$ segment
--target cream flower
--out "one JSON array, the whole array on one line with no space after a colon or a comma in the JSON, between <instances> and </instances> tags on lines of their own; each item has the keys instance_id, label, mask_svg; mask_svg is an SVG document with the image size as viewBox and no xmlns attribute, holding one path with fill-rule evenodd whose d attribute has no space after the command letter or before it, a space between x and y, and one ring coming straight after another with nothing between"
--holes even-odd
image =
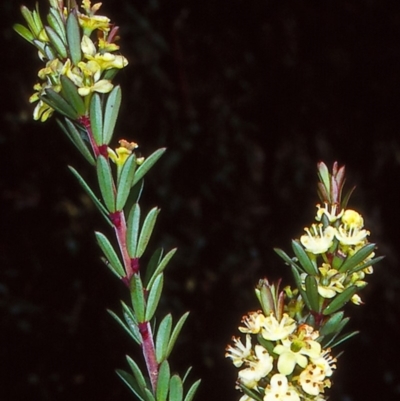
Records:
<instances>
[{"instance_id":1,"label":"cream flower","mask_svg":"<svg viewBox=\"0 0 400 401\"><path fill-rule=\"evenodd\" d=\"M291 385L289 385L288 380L284 375L280 374L276 374L271 377L270 383L265 390L265 394L263 400L266 401L300 401L299 395L295 388Z\"/></svg>"},{"instance_id":2,"label":"cream flower","mask_svg":"<svg viewBox=\"0 0 400 401\"><path fill-rule=\"evenodd\" d=\"M330 223L334 222L343 215L344 211L343 208L338 214L339 205L337 204L329 205L329 204L325 202L325 207L321 207L318 203L317 207L318 209L317 213L316 218L317 221L321 221L323 215L326 215Z\"/></svg>"},{"instance_id":3,"label":"cream flower","mask_svg":"<svg viewBox=\"0 0 400 401\"><path fill-rule=\"evenodd\" d=\"M277 367L280 373L286 375L291 375L296 365L296 364L304 368L307 366L308 362L307 356L314 358L318 358L321 354L321 345L317 342L313 340L297 340L283 339L282 344L278 344L274 349L273 352L279 355Z\"/></svg>"},{"instance_id":4,"label":"cream flower","mask_svg":"<svg viewBox=\"0 0 400 401\"><path fill-rule=\"evenodd\" d=\"M345 274L340 273L335 269L331 268L329 264L323 263L319 270L321 274L319 278L317 278L318 282L318 293L324 298L333 298L337 293L341 293L344 289L343 283L346 277Z\"/></svg>"},{"instance_id":5,"label":"cream flower","mask_svg":"<svg viewBox=\"0 0 400 401\"><path fill-rule=\"evenodd\" d=\"M250 335L248 333L246 336L246 346L241 342L240 338L233 337L232 340L234 342L234 346L228 345L226 351L225 357L232 359L234 366L239 367L243 364L246 359L250 356L252 347Z\"/></svg>"},{"instance_id":6,"label":"cream flower","mask_svg":"<svg viewBox=\"0 0 400 401\"><path fill-rule=\"evenodd\" d=\"M317 396L321 392L323 392L324 387L325 374L324 370L314 364L309 364L302 372L299 377L299 382L304 392L310 395Z\"/></svg>"},{"instance_id":7,"label":"cream flower","mask_svg":"<svg viewBox=\"0 0 400 401\"><path fill-rule=\"evenodd\" d=\"M275 341L283 339L288 337L296 328L296 324L295 320L288 316L288 314L283 314L282 318L279 322L271 312L270 316L266 317L265 318L261 332L263 338L270 341Z\"/></svg>"},{"instance_id":8,"label":"cream flower","mask_svg":"<svg viewBox=\"0 0 400 401\"><path fill-rule=\"evenodd\" d=\"M252 389L256 387L258 383L261 379L269 374L273 368L273 358L268 352L265 348L260 345L255 345L255 361L248 361L249 367L239 371L238 378L239 382L248 388Z\"/></svg>"},{"instance_id":9,"label":"cream flower","mask_svg":"<svg viewBox=\"0 0 400 401\"><path fill-rule=\"evenodd\" d=\"M329 249L332 244L335 234L336 230L333 226L328 226L324 231L322 224L313 224L310 229L305 227L306 234L301 236L300 241L304 247L306 251L314 254L318 254L325 253Z\"/></svg>"},{"instance_id":10,"label":"cream flower","mask_svg":"<svg viewBox=\"0 0 400 401\"><path fill-rule=\"evenodd\" d=\"M251 312L247 315L242 318L242 322L247 327L239 327L239 330L243 333L250 333L255 334L259 333L266 319L264 315L258 311L256 312Z\"/></svg>"}]
</instances>

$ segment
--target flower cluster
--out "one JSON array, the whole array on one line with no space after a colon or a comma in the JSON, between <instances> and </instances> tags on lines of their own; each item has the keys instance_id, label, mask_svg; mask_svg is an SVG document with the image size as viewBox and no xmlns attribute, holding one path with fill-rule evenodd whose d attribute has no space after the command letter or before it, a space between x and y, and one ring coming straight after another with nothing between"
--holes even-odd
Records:
<instances>
[{"instance_id":1,"label":"flower cluster","mask_svg":"<svg viewBox=\"0 0 400 401\"><path fill-rule=\"evenodd\" d=\"M285 312L279 322L272 312L266 317L261 311L251 312L242 319L244 326L239 327L240 332L247 334L245 344L238 338L233 338L233 346L229 345L226 350L226 357L231 358L234 365L239 368L237 386L241 389L253 390L252 395L260 398L264 401L274 401L324 400L324 389L331 386L329 377L332 375L336 360L330 355L330 349L323 349L318 341L319 333L307 324L299 324ZM240 401L249 401L253 398L244 393Z\"/></svg>"},{"instance_id":2,"label":"flower cluster","mask_svg":"<svg viewBox=\"0 0 400 401\"><path fill-rule=\"evenodd\" d=\"M98 2L92 6L90 0L83 0L81 12L77 6L64 7L64 0L50 0L50 11L48 18L49 26L44 25L39 15L38 9L30 12L26 7L22 7L22 13L27 23L28 28L18 24L14 25L14 29L38 49L39 57L46 65L38 71L39 82L33 86L35 91L29 99L31 103L37 102L33 115L35 120L46 121L52 114L54 109L50 103L43 100L43 96L51 89L57 93L61 93L63 89L60 79L61 75L67 77L75 86L80 97L87 99L85 104L89 104L90 96L93 92L108 93L114 88L111 80L117 70L124 68L129 63L124 56L115 54L119 47L115 42L118 38L118 27L112 25L108 17L96 15L102 4Z\"/></svg>"},{"instance_id":3,"label":"flower cluster","mask_svg":"<svg viewBox=\"0 0 400 401\"><path fill-rule=\"evenodd\" d=\"M244 393L240 401L261 401L325 401L325 389L331 386L331 377L336 366L336 360L331 354L331 349L358 333L341 333L349 320L341 309L350 301L358 305L363 304L358 293L366 285L365 276L373 272L372 266L383 258L374 256L375 244L368 242L369 231L364 228L364 220L360 213L347 207L348 195L341 199L344 182L344 167L339 168L336 162L331 174L323 162L318 164L319 185L318 190L322 205L318 204L315 220L298 239L292 240L292 248L295 256L291 257L279 249L274 249L291 268L297 289L288 287L279 292L279 284L270 284L267 279L261 280L256 289L256 295L263 310L248 313L243 319L239 330L246 335L244 344L240 338L233 337L233 345L228 345L226 355L239 370L236 387Z\"/></svg>"}]
</instances>

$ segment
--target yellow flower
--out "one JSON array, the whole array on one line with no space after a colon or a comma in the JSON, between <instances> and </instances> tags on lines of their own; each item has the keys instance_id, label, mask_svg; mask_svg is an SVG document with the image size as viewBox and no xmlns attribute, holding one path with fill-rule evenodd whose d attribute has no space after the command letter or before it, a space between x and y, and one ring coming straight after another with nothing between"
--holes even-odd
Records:
<instances>
[{"instance_id":1,"label":"yellow flower","mask_svg":"<svg viewBox=\"0 0 400 401\"><path fill-rule=\"evenodd\" d=\"M337 293L341 293L344 289L343 283L345 279L345 274L340 273L335 269L331 268L329 264L323 263L319 270L321 274L319 278L317 278L318 282L318 293L324 298L333 298Z\"/></svg>"},{"instance_id":2,"label":"yellow flower","mask_svg":"<svg viewBox=\"0 0 400 401\"><path fill-rule=\"evenodd\" d=\"M324 231L322 224L313 224L310 229L305 227L306 234L301 236L300 241L304 247L306 251L315 254L319 254L324 253L331 247L336 231L334 227L328 226Z\"/></svg>"},{"instance_id":3,"label":"yellow flower","mask_svg":"<svg viewBox=\"0 0 400 401\"><path fill-rule=\"evenodd\" d=\"M353 210L349 209L347 209L344 213L342 217L342 223L353 228L357 228L361 229L364 225L364 221L361 215L357 212Z\"/></svg>"},{"instance_id":4,"label":"yellow flower","mask_svg":"<svg viewBox=\"0 0 400 401\"><path fill-rule=\"evenodd\" d=\"M109 157L118 167L122 167L125 162L132 152L132 151L138 147L138 144L134 142L129 142L123 139L119 141L120 147L119 147L114 151L110 148L108 148L108 153Z\"/></svg>"}]
</instances>

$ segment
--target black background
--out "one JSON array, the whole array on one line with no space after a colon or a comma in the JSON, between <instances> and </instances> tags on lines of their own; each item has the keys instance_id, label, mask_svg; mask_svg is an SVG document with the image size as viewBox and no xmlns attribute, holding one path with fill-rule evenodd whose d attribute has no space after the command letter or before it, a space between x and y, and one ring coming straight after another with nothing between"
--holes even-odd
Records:
<instances>
[{"instance_id":1,"label":"black background","mask_svg":"<svg viewBox=\"0 0 400 401\"><path fill-rule=\"evenodd\" d=\"M400 121L398 112L400 96L400 3L374 0L362 1L192 1L104 1L102 11L121 26L121 50L131 64L117 76L123 91L123 104L116 137L139 142L143 156L165 145L169 150L148 176L142 201L144 211L158 204L162 209L151 247L180 248L166 275L165 293L160 313L172 312L175 320L186 310L192 311L171 360L173 370L181 372L193 364L192 380L203 377L199 400L236 400L241 395L233 389L237 372L223 354L243 314L258 307L252 289L260 277L291 279L288 270L271 249L276 246L289 250L291 238L298 237L315 216L317 161L346 164L349 186L358 186L349 206L360 211L385 260L379 264L362 294L365 306L347 306L352 328L362 332L348 343L338 365L330 400L355 401L370 399L398 400L400 391L399 348L399 287ZM114 373L114 368L128 368L123 355L139 356L137 348L106 312L107 308L120 312L119 299L127 299L125 290L100 262L93 231L110 232L65 166L73 165L95 186L94 174L59 130L53 118L44 124L32 121L29 99L39 66L35 50L12 31L13 22L22 22L18 1L3 0L0 5L2 19L0 165L0 326L0 399L5 400L128 400L133 398ZM40 2L44 15L48 4Z\"/></svg>"}]
</instances>

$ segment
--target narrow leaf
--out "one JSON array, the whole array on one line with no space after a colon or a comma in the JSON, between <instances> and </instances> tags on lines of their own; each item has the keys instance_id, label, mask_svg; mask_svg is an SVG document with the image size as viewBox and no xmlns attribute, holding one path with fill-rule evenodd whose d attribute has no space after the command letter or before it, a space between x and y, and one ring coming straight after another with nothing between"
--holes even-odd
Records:
<instances>
[{"instance_id":1,"label":"narrow leaf","mask_svg":"<svg viewBox=\"0 0 400 401\"><path fill-rule=\"evenodd\" d=\"M133 359L128 356L126 356L127 361L130 366L137 383L138 387L141 392L141 393L144 397L144 389L147 387L146 382L143 375L139 367Z\"/></svg>"},{"instance_id":2,"label":"narrow leaf","mask_svg":"<svg viewBox=\"0 0 400 401\"><path fill-rule=\"evenodd\" d=\"M317 275L319 274L318 270L316 266L311 260L299 242L295 240L292 240L292 248L294 252L305 272L311 275Z\"/></svg>"},{"instance_id":3,"label":"narrow leaf","mask_svg":"<svg viewBox=\"0 0 400 401\"><path fill-rule=\"evenodd\" d=\"M278 248L274 248L274 251L283 259L285 263L292 267L294 267L299 273L304 272L304 270L298 265L282 250Z\"/></svg>"},{"instance_id":4,"label":"narrow leaf","mask_svg":"<svg viewBox=\"0 0 400 401\"><path fill-rule=\"evenodd\" d=\"M61 91L62 95L68 102L76 111L80 116L84 115L86 112L86 108L84 102L82 98L79 94L77 88L73 82L65 75L61 75L60 78L62 89Z\"/></svg>"},{"instance_id":5,"label":"narrow leaf","mask_svg":"<svg viewBox=\"0 0 400 401\"><path fill-rule=\"evenodd\" d=\"M132 208L129 214L127 222L127 247L128 253L131 258L135 257L136 253L138 237L139 232L140 214L140 207L138 203L135 203Z\"/></svg>"},{"instance_id":6,"label":"narrow leaf","mask_svg":"<svg viewBox=\"0 0 400 401\"><path fill-rule=\"evenodd\" d=\"M97 92L92 97L90 104L90 118L92 131L94 139L97 145L102 145L103 120L102 110L102 106L100 96Z\"/></svg>"},{"instance_id":7,"label":"narrow leaf","mask_svg":"<svg viewBox=\"0 0 400 401\"><path fill-rule=\"evenodd\" d=\"M360 265L355 267L355 268L349 270L349 273L353 273L364 269L375 264L379 262L386 257L384 256L379 256L379 257L372 259L371 259Z\"/></svg>"},{"instance_id":8,"label":"narrow leaf","mask_svg":"<svg viewBox=\"0 0 400 401\"><path fill-rule=\"evenodd\" d=\"M163 274L159 274L155 280L154 283L150 289L150 291L148 295L147 302L145 317L145 321L150 321L154 315L155 312L157 308L161 296L163 285Z\"/></svg>"},{"instance_id":9,"label":"narrow leaf","mask_svg":"<svg viewBox=\"0 0 400 401\"><path fill-rule=\"evenodd\" d=\"M167 352L165 358L168 358L172 351L176 341L185 322L189 314L189 312L184 313L177 323L173 331L169 341Z\"/></svg>"},{"instance_id":10,"label":"narrow leaf","mask_svg":"<svg viewBox=\"0 0 400 401\"><path fill-rule=\"evenodd\" d=\"M109 212L115 212L116 208L115 207L115 194L114 183L112 175L111 168L108 161L103 155L99 155L97 159L97 175L101 193L105 204Z\"/></svg>"},{"instance_id":11,"label":"narrow leaf","mask_svg":"<svg viewBox=\"0 0 400 401\"><path fill-rule=\"evenodd\" d=\"M332 314L319 330L320 334L325 336L326 335L333 333L338 330L337 329L338 325L339 325L343 318L344 314L342 311Z\"/></svg>"},{"instance_id":12,"label":"narrow leaf","mask_svg":"<svg viewBox=\"0 0 400 401\"><path fill-rule=\"evenodd\" d=\"M147 388L146 387L145 392L147 401L156 401L156 400L152 392Z\"/></svg>"},{"instance_id":13,"label":"narrow leaf","mask_svg":"<svg viewBox=\"0 0 400 401\"><path fill-rule=\"evenodd\" d=\"M165 151L167 149L163 148L162 148L157 150L144 160L144 161L137 170L135 176L133 183L134 186L150 169L159 159Z\"/></svg>"},{"instance_id":14,"label":"narrow leaf","mask_svg":"<svg viewBox=\"0 0 400 401\"><path fill-rule=\"evenodd\" d=\"M346 271L354 268L362 262L369 256L371 255L375 248L375 243L371 243L364 246L360 249L354 254L346 259L340 268L339 272L346 272Z\"/></svg>"},{"instance_id":15,"label":"narrow leaf","mask_svg":"<svg viewBox=\"0 0 400 401\"><path fill-rule=\"evenodd\" d=\"M305 285L307 296L308 299L311 307L311 310L315 312L319 312L320 310L319 298L320 299L318 292L318 285L316 280L315 277L311 276L312 275L307 275L305 281Z\"/></svg>"},{"instance_id":16,"label":"narrow leaf","mask_svg":"<svg viewBox=\"0 0 400 401\"><path fill-rule=\"evenodd\" d=\"M331 348L335 347L339 345L345 341L346 341L354 336L359 334L359 331L355 331L350 333L344 334L344 335L340 337L331 344L330 345Z\"/></svg>"},{"instance_id":17,"label":"narrow leaf","mask_svg":"<svg viewBox=\"0 0 400 401\"><path fill-rule=\"evenodd\" d=\"M184 401L192 401L201 382L200 378L199 380L198 380L194 383L193 384L190 388L185 397ZM261 399L260 401L262 401Z\"/></svg>"},{"instance_id":18,"label":"narrow leaf","mask_svg":"<svg viewBox=\"0 0 400 401\"><path fill-rule=\"evenodd\" d=\"M106 220L110 225L112 225L109 218L107 210L103 205L98 199L94 193L87 184L78 172L72 166L68 166L69 169L72 173L77 179L80 184L89 196Z\"/></svg>"},{"instance_id":19,"label":"narrow leaf","mask_svg":"<svg viewBox=\"0 0 400 401\"><path fill-rule=\"evenodd\" d=\"M170 372L170 368L168 362L169 361L164 360L161 364L160 366L156 390L156 400L159 401L164 401L167 399L168 389L169 391Z\"/></svg>"},{"instance_id":20,"label":"narrow leaf","mask_svg":"<svg viewBox=\"0 0 400 401\"><path fill-rule=\"evenodd\" d=\"M131 279L130 284L130 290L131 294L132 304L138 323L141 323L145 321L145 305L146 305L145 301L143 288L141 280L139 274L134 274Z\"/></svg>"},{"instance_id":21,"label":"narrow leaf","mask_svg":"<svg viewBox=\"0 0 400 401\"><path fill-rule=\"evenodd\" d=\"M107 310L108 312L117 322L132 338L139 346L141 343L140 339L135 331L130 328L132 327L127 325L129 324L124 323L113 311L109 310Z\"/></svg>"},{"instance_id":22,"label":"narrow leaf","mask_svg":"<svg viewBox=\"0 0 400 401\"><path fill-rule=\"evenodd\" d=\"M124 164L122 168L121 172L118 178L118 185L116 202L116 206L117 210L121 211L125 206L127 200L130 193L135 172L136 168L136 158L135 154L131 154L127 159Z\"/></svg>"},{"instance_id":23,"label":"narrow leaf","mask_svg":"<svg viewBox=\"0 0 400 401\"><path fill-rule=\"evenodd\" d=\"M181 378L177 375L173 375L171 378L169 388L170 386L169 395L169 401L182 401L183 399L183 387Z\"/></svg>"},{"instance_id":24,"label":"narrow leaf","mask_svg":"<svg viewBox=\"0 0 400 401\"><path fill-rule=\"evenodd\" d=\"M51 43L57 52L59 56L59 58L63 59L67 58L67 50L65 45L63 41L60 37L51 27L47 26L45 28L47 35L50 40Z\"/></svg>"},{"instance_id":25,"label":"narrow leaf","mask_svg":"<svg viewBox=\"0 0 400 401\"><path fill-rule=\"evenodd\" d=\"M109 144L112 138L115 126L119 111L121 102L121 90L120 86L115 86L108 96L105 108L104 118L103 135L103 144Z\"/></svg>"},{"instance_id":26,"label":"narrow leaf","mask_svg":"<svg viewBox=\"0 0 400 401\"><path fill-rule=\"evenodd\" d=\"M120 278L126 275L122 264L118 256L110 242L105 235L99 232L95 232L96 237L97 241L108 261L114 270Z\"/></svg>"},{"instance_id":27,"label":"narrow leaf","mask_svg":"<svg viewBox=\"0 0 400 401\"><path fill-rule=\"evenodd\" d=\"M66 37L66 33L65 26L58 11L53 8L50 8L49 13L47 16L47 20L49 24L53 29L59 36L65 44L67 44Z\"/></svg>"},{"instance_id":28,"label":"narrow leaf","mask_svg":"<svg viewBox=\"0 0 400 401\"><path fill-rule=\"evenodd\" d=\"M359 289L355 286L351 286L347 288L343 291L343 292L337 295L331 302L323 311L323 315L328 315L334 313L345 305L357 291Z\"/></svg>"},{"instance_id":29,"label":"narrow leaf","mask_svg":"<svg viewBox=\"0 0 400 401\"><path fill-rule=\"evenodd\" d=\"M91 165L95 165L96 163L88 147L82 138L78 130L72 122L67 118L65 118L65 126L59 119L55 119L60 127L67 136L80 152Z\"/></svg>"},{"instance_id":30,"label":"narrow leaf","mask_svg":"<svg viewBox=\"0 0 400 401\"><path fill-rule=\"evenodd\" d=\"M72 62L75 66L81 61L82 54L81 53L81 40L80 29L78 21L75 13L71 12L68 17L66 27L66 31L68 46Z\"/></svg>"},{"instance_id":31,"label":"narrow leaf","mask_svg":"<svg viewBox=\"0 0 400 401\"><path fill-rule=\"evenodd\" d=\"M293 266L291 267L293 276L297 287L300 293L302 298L309 310L312 310L312 307L309 300L306 292L304 291L302 281L299 273L297 269Z\"/></svg>"},{"instance_id":32,"label":"narrow leaf","mask_svg":"<svg viewBox=\"0 0 400 401\"><path fill-rule=\"evenodd\" d=\"M172 326L172 318L171 314L167 314L161 322L158 329L156 339L156 358L158 363L161 363L166 357L171 334Z\"/></svg>"},{"instance_id":33,"label":"narrow leaf","mask_svg":"<svg viewBox=\"0 0 400 401\"><path fill-rule=\"evenodd\" d=\"M174 249L173 249L166 254L157 267L155 271L149 281L147 285L150 289L151 288L156 277L161 273L162 273L165 268L177 250L176 248Z\"/></svg>"},{"instance_id":34,"label":"narrow leaf","mask_svg":"<svg viewBox=\"0 0 400 401\"><path fill-rule=\"evenodd\" d=\"M33 44L33 41L35 38L31 31L24 26L18 23L16 24L14 24L13 27L14 31L16 32L26 40L30 43Z\"/></svg>"},{"instance_id":35,"label":"narrow leaf","mask_svg":"<svg viewBox=\"0 0 400 401\"><path fill-rule=\"evenodd\" d=\"M147 401L147 398L145 398L140 395L140 391L136 382L133 376L126 372L122 370L118 369L116 372L117 374L121 379L135 395L140 401Z\"/></svg>"},{"instance_id":36,"label":"narrow leaf","mask_svg":"<svg viewBox=\"0 0 400 401\"><path fill-rule=\"evenodd\" d=\"M147 246L151 236L159 211L160 210L156 207L150 210L147 215L143 224L139 238L137 248L135 253L135 257L139 257L140 258L143 254Z\"/></svg>"},{"instance_id":37,"label":"narrow leaf","mask_svg":"<svg viewBox=\"0 0 400 401\"><path fill-rule=\"evenodd\" d=\"M161 259L163 255L163 250L162 248L158 248L153 253L146 267L145 272L145 277L143 281L145 287L148 288L152 285L150 285L150 280L160 263Z\"/></svg>"},{"instance_id":38,"label":"narrow leaf","mask_svg":"<svg viewBox=\"0 0 400 401\"><path fill-rule=\"evenodd\" d=\"M43 91L46 93L39 97L46 103L58 112L71 119L71 120L75 120L78 118L78 114L71 105L67 103L65 99L51 88L47 88Z\"/></svg>"}]
</instances>

